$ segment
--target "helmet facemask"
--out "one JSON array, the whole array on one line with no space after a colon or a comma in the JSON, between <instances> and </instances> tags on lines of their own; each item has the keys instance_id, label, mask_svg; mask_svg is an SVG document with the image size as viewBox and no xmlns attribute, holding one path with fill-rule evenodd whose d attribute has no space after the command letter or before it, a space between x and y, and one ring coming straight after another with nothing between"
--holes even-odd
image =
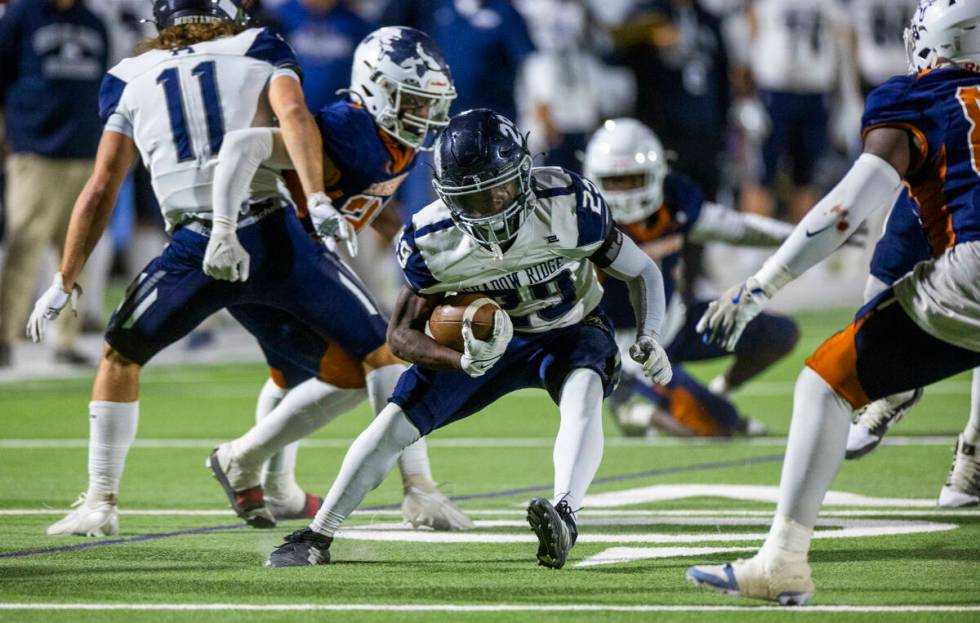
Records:
<instances>
[{"instance_id":1,"label":"helmet facemask","mask_svg":"<svg viewBox=\"0 0 980 623\"><path fill-rule=\"evenodd\" d=\"M456 226L481 245L489 248L497 260L502 259L504 247L516 237L533 204L533 195L530 182L531 158L526 154L515 167L491 179L457 186L448 186L435 179L433 185L437 194L447 207Z\"/></svg>"},{"instance_id":2,"label":"helmet facemask","mask_svg":"<svg viewBox=\"0 0 980 623\"><path fill-rule=\"evenodd\" d=\"M616 223L629 224L643 220L651 215L659 207L663 200L663 176L656 170L646 168L633 171L611 171L597 174L593 181L606 201Z\"/></svg>"},{"instance_id":3,"label":"helmet facemask","mask_svg":"<svg viewBox=\"0 0 980 623\"><path fill-rule=\"evenodd\" d=\"M431 151L436 137L441 130L448 125L450 107L456 96L455 90L451 89L447 92L433 92L403 83L395 82L382 75L378 75L375 83L385 91L386 106L378 115L377 120L380 127L400 142L418 151Z\"/></svg>"}]
</instances>

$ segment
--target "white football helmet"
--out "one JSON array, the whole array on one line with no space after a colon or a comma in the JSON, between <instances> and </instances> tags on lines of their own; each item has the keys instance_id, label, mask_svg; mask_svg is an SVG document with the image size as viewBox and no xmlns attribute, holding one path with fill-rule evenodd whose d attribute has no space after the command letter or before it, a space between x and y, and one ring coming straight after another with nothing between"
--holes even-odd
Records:
<instances>
[{"instance_id":1,"label":"white football helmet","mask_svg":"<svg viewBox=\"0 0 980 623\"><path fill-rule=\"evenodd\" d=\"M622 225L641 221L652 215L662 204L664 181L668 172L663 146L653 131L637 120L628 118L606 120L602 127L591 138L586 150L584 172L586 177L595 183L610 207L614 220Z\"/></svg>"},{"instance_id":2,"label":"white football helmet","mask_svg":"<svg viewBox=\"0 0 980 623\"><path fill-rule=\"evenodd\" d=\"M354 54L350 90L373 116L381 128L401 143L418 150L430 151L436 133L448 124L450 107L456 95L449 68L435 44L429 36L416 29L396 26L381 28L368 35L357 47Z\"/></svg>"},{"instance_id":3,"label":"white football helmet","mask_svg":"<svg viewBox=\"0 0 980 623\"><path fill-rule=\"evenodd\" d=\"M980 4L975 0L921 0L904 35L909 59L910 71L920 71L938 66L946 62L980 64Z\"/></svg>"}]
</instances>

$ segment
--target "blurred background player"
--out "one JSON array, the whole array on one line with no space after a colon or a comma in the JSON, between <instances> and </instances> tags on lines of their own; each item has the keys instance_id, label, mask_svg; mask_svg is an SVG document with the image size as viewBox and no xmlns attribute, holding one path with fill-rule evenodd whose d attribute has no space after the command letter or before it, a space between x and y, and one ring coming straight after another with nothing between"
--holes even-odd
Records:
<instances>
[{"instance_id":1,"label":"blurred background player","mask_svg":"<svg viewBox=\"0 0 980 623\"><path fill-rule=\"evenodd\" d=\"M429 150L436 134L448 121L448 110L456 95L449 69L432 40L419 30L388 26L370 34L358 45L347 97L324 107L315 115L324 144L326 194L356 232L377 225L391 238L390 225L379 219L388 201L413 167L417 150ZM405 367L389 353L390 365L366 372L361 362L281 311L249 307L243 317L242 306L230 309L258 339L273 373L262 390L256 410L258 425L241 438L217 447L211 464L232 500L256 498L255 488L263 488L265 500L277 518L314 517L320 500L303 492L293 477L298 441L369 397L374 414L380 413ZM230 211L246 197L253 178L260 167L291 168L281 131L271 128L255 128L228 133L218 158L213 189L215 214ZM398 460L405 494L403 517L413 525L446 530L470 529L474 524L441 493L433 481L424 438L403 451ZM330 238L319 213L310 213L314 229ZM262 464L269 461L263 476Z\"/></svg>"},{"instance_id":2,"label":"blurred background player","mask_svg":"<svg viewBox=\"0 0 980 623\"><path fill-rule=\"evenodd\" d=\"M289 0L280 6L271 14L276 26L295 51L300 64L304 71L304 91L309 109L317 111L334 101L337 91L347 88L351 70L351 62L357 44L373 30L374 26L351 8L346 0Z\"/></svg>"},{"instance_id":3,"label":"blurred background player","mask_svg":"<svg viewBox=\"0 0 980 623\"><path fill-rule=\"evenodd\" d=\"M867 96L875 88L893 76L905 73L908 68L907 50L901 35L918 4L918 0L846 0L845 6L853 32L854 57L863 95Z\"/></svg>"},{"instance_id":4,"label":"blurred background player","mask_svg":"<svg viewBox=\"0 0 980 623\"><path fill-rule=\"evenodd\" d=\"M731 244L759 246L777 246L791 233L792 226L769 218L735 212L707 200L698 186L687 177L669 170L662 143L651 130L633 118L608 119L589 141L585 162L585 176L595 182L609 206L616 223L649 256L657 262L664 275L667 316L660 335L674 368L673 380L665 386L650 385L643 377L642 369L624 356L624 378L608 403L624 434L646 434L654 427L680 435L719 436L766 434L763 424L739 413L726 396L785 356L796 345L799 335L795 322L784 316L763 314L756 318L735 347L735 362L705 387L685 372L679 363L727 357L728 351L703 343L694 326L709 302L699 300L685 306L679 291L683 246L689 242L719 241ZM626 354L635 322L627 289L614 280L605 284L603 307L616 327L621 352Z\"/></svg>"},{"instance_id":5,"label":"blurred background player","mask_svg":"<svg viewBox=\"0 0 980 623\"><path fill-rule=\"evenodd\" d=\"M579 170L588 137L604 118L609 118L630 110L635 99L636 83L628 69L603 63L599 41L601 31L597 29L588 5L580 0L530 0L522 6L536 50L525 59L519 78L517 102L523 126L529 131L529 148L532 153L544 152L541 164Z\"/></svg>"},{"instance_id":6,"label":"blurred background player","mask_svg":"<svg viewBox=\"0 0 980 623\"><path fill-rule=\"evenodd\" d=\"M52 250L60 254L66 236L72 205L91 172L101 131L98 119L100 82L107 69L110 43L104 22L80 0L39 0L15 2L0 20L0 107L3 111L7 148L6 229L6 258L0 271L0 368L11 366L13 344L23 337L23 327L28 316L43 261ZM75 347L83 319L75 312L60 319L54 348L56 361L71 364L91 363Z\"/></svg>"},{"instance_id":7,"label":"blurred background player","mask_svg":"<svg viewBox=\"0 0 980 623\"><path fill-rule=\"evenodd\" d=\"M777 291L836 249L871 212L893 206L904 180L915 203L932 256L859 309L852 324L826 341L808 360L796 383L793 412L775 517L766 541L754 557L721 566L698 566L688 569L688 578L699 585L728 594L798 605L806 603L815 591L807 556L821 503L845 457L851 410L866 406L873 401L918 388L980 365L980 205L976 200L980 177L977 128L980 108L980 5L954 0L928 0L916 11L906 32L911 74L893 77L869 96L864 117L864 151L842 181L816 205L760 271L712 303L698 328L730 349L743 329ZM977 485L980 465L975 455L964 457L970 480Z\"/></svg>"},{"instance_id":8,"label":"blurred background player","mask_svg":"<svg viewBox=\"0 0 980 623\"><path fill-rule=\"evenodd\" d=\"M279 567L329 563L329 548L337 527L387 475L400 451L427 433L478 412L509 392L528 387L545 388L559 407L561 421L554 448L554 498L532 500L527 518L539 541L537 562L550 568L562 568L577 535L574 516L601 461L603 443L601 403L616 385L619 358L610 322L598 308L602 290L595 277L594 266L629 283L638 323L631 355L657 383L670 381L670 364L656 340L664 317L663 283L658 267L616 228L601 196L591 183L561 168L533 168L525 139L511 121L489 110L475 109L455 116L437 140L435 182L440 199L416 214L399 241L397 251L406 279L388 329L394 354L414 363L402 376L388 406L349 448L340 472L310 528L294 532L269 557L266 565ZM492 334L486 342L475 338L468 323L462 323L463 354L436 342L423 332L428 317L448 292L479 292L498 302Z\"/></svg>"},{"instance_id":9,"label":"blurred background player","mask_svg":"<svg viewBox=\"0 0 980 623\"><path fill-rule=\"evenodd\" d=\"M848 60L842 53L847 40L843 9L838 0L752 0L747 7L751 43L749 60L751 79L770 120L768 136L763 144L763 170L761 178L743 188L743 209L749 212L771 216L777 213L778 185L782 171L789 171L788 215L793 222L798 221L819 198L815 175L818 164L828 147L829 113L829 97L837 90L843 64Z\"/></svg>"},{"instance_id":10,"label":"blurred background player","mask_svg":"<svg viewBox=\"0 0 980 623\"><path fill-rule=\"evenodd\" d=\"M36 304L28 322L28 334L37 342L43 337L46 323L79 298L78 275L109 220L121 183L139 151L150 169L155 190L171 236L170 245L134 280L110 321L90 403L89 486L65 518L49 527L48 534L106 535L118 531L118 490L125 459L137 429L139 377L143 365L165 347L184 336L212 313L239 302L278 307L311 324L320 335L338 334L340 344L365 359L385 340L383 319L355 313L367 296L343 278L343 265L307 234L288 201L279 194L277 176L269 170L254 181L248 197L229 218L212 217L210 195L214 159L227 132L277 117L300 178L310 197L310 209L332 210L323 193L322 147L314 120L304 104L295 54L281 38L266 29L246 29L243 9L235 0L163 0L152 7L159 34L146 42L141 55L121 62L104 77L100 92L100 114L105 123L93 172L73 209L60 271ZM260 502L250 521L275 524ZM214 280L201 270L206 269L243 285ZM236 229L240 230L247 253L239 243Z\"/></svg>"}]
</instances>

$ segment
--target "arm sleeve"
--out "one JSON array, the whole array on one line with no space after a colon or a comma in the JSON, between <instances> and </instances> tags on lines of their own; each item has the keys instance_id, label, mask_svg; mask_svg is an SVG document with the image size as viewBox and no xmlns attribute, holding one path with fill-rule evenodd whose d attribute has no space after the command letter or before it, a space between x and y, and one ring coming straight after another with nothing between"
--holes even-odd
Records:
<instances>
[{"instance_id":1,"label":"arm sleeve","mask_svg":"<svg viewBox=\"0 0 980 623\"><path fill-rule=\"evenodd\" d=\"M273 128L252 128L230 132L225 135L214 172L212 195L213 224L215 229L234 230L237 226L237 217L241 205L248 197L253 177L261 165L272 157L274 149Z\"/></svg>"},{"instance_id":2,"label":"arm sleeve","mask_svg":"<svg viewBox=\"0 0 980 623\"><path fill-rule=\"evenodd\" d=\"M741 213L711 202L706 202L701 209L699 217L692 225L689 231L688 240L695 243L718 241L736 245L765 247L778 246L789 236L794 229L793 225L774 219L752 214Z\"/></svg>"},{"instance_id":3,"label":"arm sleeve","mask_svg":"<svg viewBox=\"0 0 980 623\"><path fill-rule=\"evenodd\" d=\"M852 166L840 183L814 207L795 228L788 238L754 277L770 296L784 285L824 259L845 242L863 221L875 210L893 205L901 188L901 178L891 165L877 156L865 152Z\"/></svg>"},{"instance_id":4,"label":"arm sleeve","mask_svg":"<svg viewBox=\"0 0 980 623\"><path fill-rule=\"evenodd\" d=\"M637 321L637 336L649 335L658 340L665 316L665 294L663 277L655 262L651 259L630 239L619 233L619 252L602 269L610 275L625 282L629 290L631 304Z\"/></svg>"}]
</instances>

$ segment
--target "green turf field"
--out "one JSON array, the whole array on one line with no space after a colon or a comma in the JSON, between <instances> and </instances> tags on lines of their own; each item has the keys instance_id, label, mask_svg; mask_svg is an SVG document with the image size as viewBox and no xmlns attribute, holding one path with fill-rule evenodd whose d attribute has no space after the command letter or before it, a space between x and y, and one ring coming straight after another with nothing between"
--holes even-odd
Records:
<instances>
[{"instance_id":1,"label":"green turf field","mask_svg":"<svg viewBox=\"0 0 980 623\"><path fill-rule=\"evenodd\" d=\"M261 563L282 535L303 525L293 521L267 532L240 526L203 464L211 446L246 430L265 371L259 364L149 369L144 376L138 445L131 451L121 493L121 535L111 539L51 538L43 533L85 486L88 379L0 384L0 620L87 621L428 621L718 621L842 620L847 621L980 621L980 511L939 512L930 508L950 465L952 438L961 428L969 405L969 377L963 376L933 388L913 414L892 431L909 444L889 446L843 469L832 489L860 496L829 507L811 556L818 593L807 609L777 612L696 589L683 580L690 563L729 560L758 547L767 528L789 417L793 381L805 356L848 317L844 312L801 316L805 336L798 351L737 398L741 407L770 426L771 438L716 443L622 440L608 419L606 450L589 510L580 514L580 539L565 570L551 571L535 566L533 537L523 520L523 506L538 490L550 495L552 441L558 425L557 412L543 392L523 392L430 437L430 449L435 477L479 523L476 532L450 536L405 530L398 523L399 477L389 478L364 504L373 509L357 514L332 549L336 565L269 571ZM299 478L310 490L325 493L349 442L369 420L364 406L319 432L299 454ZM691 368L706 379L718 365Z\"/></svg>"}]
</instances>

